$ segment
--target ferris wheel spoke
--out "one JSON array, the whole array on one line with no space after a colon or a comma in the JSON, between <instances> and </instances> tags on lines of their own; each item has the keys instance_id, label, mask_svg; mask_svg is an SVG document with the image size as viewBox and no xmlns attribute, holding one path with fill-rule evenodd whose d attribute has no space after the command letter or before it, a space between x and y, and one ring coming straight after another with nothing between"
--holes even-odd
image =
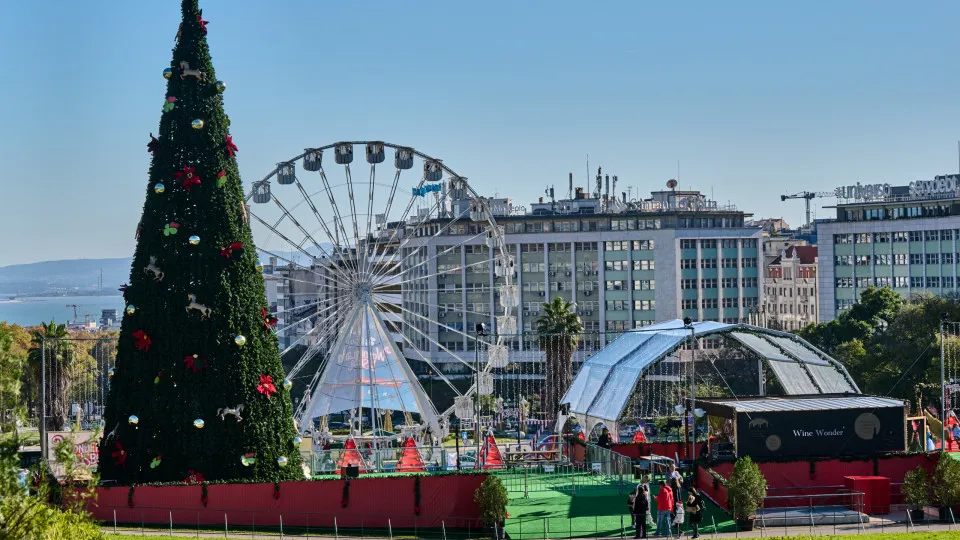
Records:
<instances>
[{"instance_id":1,"label":"ferris wheel spoke","mask_svg":"<svg viewBox=\"0 0 960 540\"><path fill-rule=\"evenodd\" d=\"M426 279L443 274L447 274L447 271L443 271L408 278L401 281L389 284L393 286L401 285L413 282L419 280ZM489 260L484 260L459 266L460 269L466 269L491 263Z\"/></svg>"},{"instance_id":2,"label":"ferris wheel spoke","mask_svg":"<svg viewBox=\"0 0 960 540\"><path fill-rule=\"evenodd\" d=\"M460 390L448 379L436 365L436 364L423 354L423 351L418 347L403 333L400 334L402 338L410 347L414 351L420 356L421 360L431 367L441 379L446 384L459 395L462 395ZM452 355L453 353L451 352L443 346L437 343L419 329L413 326L408 327L415 331L426 339L436 344L441 348Z\"/></svg>"},{"instance_id":3,"label":"ferris wheel spoke","mask_svg":"<svg viewBox=\"0 0 960 540\"><path fill-rule=\"evenodd\" d=\"M488 343L457 329L444 324L419 314L406 309L407 308L399 307L403 312L416 317L438 327L443 328L460 335L476 343ZM451 353L462 363L467 366L472 368L471 364L465 361L453 353ZM424 336L428 339L433 339L428 336Z\"/></svg>"},{"instance_id":4,"label":"ferris wheel spoke","mask_svg":"<svg viewBox=\"0 0 960 540\"><path fill-rule=\"evenodd\" d=\"M401 259L391 265L387 265L381 272L379 275L383 275L391 273L396 270L396 268L401 267L404 261L414 254L412 253L406 257L402 257L402 249L411 241L408 238L403 240L398 248L401 252ZM460 218L456 217L443 228L438 230L435 234L431 235L431 238L437 238ZM439 213L441 202L439 198L436 202L428 211L427 218L431 215L434 209ZM412 202L415 199L411 199Z\"/></svg>"},{"instance_id":5,"label":"ferris wheel spoke","mask_svg":"<svg viewBox=\"0 0 960 540\"><path fill-rule=\"evenodd\" d=\"M327 252L314 237L310 232L309 233L275 195L272 199L276 206L282 211L284 216L297 227L304 236L304 238L309 240L313 243L314 247L320 251L325 256L330 257Z\"/></svg>"},{"instance_id":6,"label":"ferris wheel spoke","mask_svg":"<svg viewBox=\"0 0 960 540\"><path fill-rule=\"evenodd\" d=\"M319 353L322 345L328 343L328 337L331 332L320 330L318 339L312 343L298 361L290 370L287 375L288 378L292 379L296 378L300 371ZM307 333L312 333L318 328L316 328Z\"/></svg>"},{"instance_id":7,"label":"ferris wheel spoke","mask_svg":"<svg viewBox=\"0 0 960 540\"><path fill-rule=\"evenodd\" d=\"M250 216L256 220L278 237L287 243L292 248L302 253L312 261L315 259L314 255L305 250L302 245L295 242L282 232L275 227L271 225L254 213L250 212ZM274 254L271 255L303 268L307 268L296 262L281 256ZM257 248L261 251L269 253L266 249ZM344 274L345 277L349 279L349 274ZM317 272L313 271L314 274L321 275Z\"/></svg>"},{"instance_id":8,"label":"ferris wheel spoke","mask_svg":"<svg viewBox=\"0 0 960 540\"><path fill-rule=\"evenodd\" d=\"M334 214L335 225L339 226L338 233L343 235L343 241L348 242L349 236L344 228L343 219L338 205L337 205L333 190L322 166L318 171L327 194L331 208ZM354 256L348 252L344 260L346 264L353 264L355 272L359 270L354 260ZM332 235L328 232L330 239L334 244L339 245L340 241L337 234Z\"/></svg>"},{"instance_id":9,"label":"ferris wheel spoke","mask_svg":"<svg viewBox=\"0 0 960 540\"><path fill-rule=\"evenodd\" d=\"M295 328L314 317L321 318L320 315L336 307L334 304L314 313L312 313L293 322L286 324L275 332L278 336L291 329ZM294 311L297 309L295 308L287 311Z\"/></svg>"},{"instance_id":10,"label":"ferris wheel spoke","mask_svg":"<svg viewBox=\"0 0 960 540\"><path fill-rule=\"evenodd\" d=\"M369 191L367 209L367 216L366 231L364 243L364 251L365 255L364 262L362 269L365 274L369 275L369 260L370 256L368 252L373 234L372 228L373 224L373 210L375 190L376 180L376 164L370 164ZM374 251L374 256L377 256Z\"/></svg>"},{"instance_id":11,"label":"ferris wheel spoke","mask_svg":"<svg viewBox=\"0 0 960 540\"><path fill-rule=\"evenodd\" d=\"M401 277L412 269L420 267L430 262L439 258L440 256L448 254L476 239L484 234L484 232L481 232L476 235L464 239L461 243L450 246L442 251L438 252L432 257L426 258L421 262L407 267L399 273L393 275L397 277ZM409 254L396 264L401 265L416 254L418 253L418 249L414 247L410 254ZM437 238L442 231L438 231L438 234L433 235L431 239Z\"/></svg>"},{"instance_id":12,"label":"ferris wheel spoke","mask_svg":"<svg viewBox=\"0 0 960 540\"><path fill-rule=\"evenodd\" d=\"M348 254L344 252L339 242L335 240L335 236L331 231L310 196L298 178L295 184L320 225L338 256L341 260L346 261L349 259ZM335 260L334 257L330 256L331 263Z\"/></svg>"},{"instance_id":13,"label":"ferris wheel spoke","mask_svg":"<svg viewBox=\"0 0 960 540\"><path fill-rule=\"evenodd\" d=\"M417 201L416 196L411 198L400 217L396 222L397 226L394 227L389 239L386 241L386 245L391 245L397 238L398 232L403 228L405 228L409 214ZM381 277L393 271L397 265L387 265L374 277ZM387 205L392 206L392 201L399 179L399 171L395 176L395 180L391 194L391 198ZM426 176L422 176L417 185L417 189L423 186L426 180ZM388 226L390 221L388 213L386 219ZM398 249L402 249L403 241Z\"/></svg>"},{"instance_id":14,"label":"ferris wheel spoke","mask_svg":"<svg viewBox=\"0 0 960 540\"><path fill-rule=\"evenodd\" d=\"M399 183L399 179L403 169L397 169L394 174L394 178L383 216L384 216L383 228L388 227L390 219L390 214L396 190ZM378 233L376 236L374 244L374 256L378 256L382 244L381 240L383 235ZM394 228L394 233L389 241L386 245L388 250L390 243L395 236L395 232L398 228ZM373 190L372 181L371 183L371 202L373 198L372 195ZM372 203L368 215L373 213ZM373 272L374 269L370 269L372 273L376 276L376 272Z\"/></svg>"},{"instance_id":15,"label":"ferris wheel spoke","mask_svg":"<svg viewBox=\"0 0 960 540\"><path fill-rule=\"evenodd\" d=\"M306 266L301 265L295 261L266 249L257 247L257 251L279 260L281 260L299 269L310 273L322 279L329 277ZM348 274L341 272L337 272L342 279L347 279ZM293 241L287 240L288 243ZM282 235L279 235L282 239Z\"/></svg>"},{"instance_id":16,"label":"ferris wheel spoke","mask_svg":"<svg viewBox=\"0 0 960 540\"><path fill-rule=\"evenodd\" d=\"M354 244L354 249L356 250L355 261L357 268L358 275L362 277L361 270L361 261L362 255L361 250L362 248L359 236L359 229L357 221L357 216L355 196L350 165L348 163L344 165L346 181L349 196L350 210L350 216L353 228Z\"/></svg>"}]
</instances>

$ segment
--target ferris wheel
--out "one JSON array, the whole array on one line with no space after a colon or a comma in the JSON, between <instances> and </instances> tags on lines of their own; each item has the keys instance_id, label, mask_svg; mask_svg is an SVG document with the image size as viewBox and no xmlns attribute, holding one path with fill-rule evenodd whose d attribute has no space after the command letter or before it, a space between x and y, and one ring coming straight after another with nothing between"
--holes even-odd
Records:
<instances>
[{"instance_id":1,"label":"ferris wheel","mask_svg":"<svg viewBox=\"0 0 960 540\"><path fill-rule=\"evenodd\" d=\"M345 412L353 418L369 418L374 436L388 420L379 418L390 411L403 411L406 428L445 435L450 414L472 421L479 395L493 394L493 370L507 367L510 353L501 336L516 333L517 288L513 282L514 260L505 247L503 230L495 223L492 201L479 196L465 179L441 161L408 147L377 141L353 141L306 149L302 154L281 162L264 178L254 183L247 197L247 213L264 273L268 297L277 302L276 327L282 354L305 349L287 378L308 383L294 414L304 432L311 420ZM428 376L445 386L445 408L438 411L417 376ZM354 151L365 152L365 162L354 163ZM385 161L392 152L392 166Z\"/></svg>"}]
</instances>

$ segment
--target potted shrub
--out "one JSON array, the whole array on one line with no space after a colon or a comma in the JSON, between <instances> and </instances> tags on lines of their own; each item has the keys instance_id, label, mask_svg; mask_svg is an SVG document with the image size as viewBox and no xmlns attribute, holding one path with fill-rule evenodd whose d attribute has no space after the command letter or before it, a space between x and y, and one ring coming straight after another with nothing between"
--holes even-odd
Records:
<instances>
[{"instance_id":1,"label":"potted shrub","mask_svg":"<svg viewBox=\"0 0 960 540\"><path fill-rule=\"evenodd\" d=\"M960 505L960 461L950 458L947 454L942 454L934 473L932 483L933 502L939 507L940 521L952 522L949 509L953 509L954 519L960 516L958 512Z\"/></svg>"},{"instance_id":2,"label":"potted shrub","mask_svg":"<svg viewBox=\"0 0 960 540\"><path fill-rule=\"evenodd\" d=\"M752 530L756 511L766 495L767 483L758 467L748 455L737 460L730 477L726 484L730 505L736 521L741 530L747 531Z\"/></svg>"},{"instance_id":3,"label":"potted shrub","mask_svg":"<svg viewBox=\"0 0 960 540\"><path fill-rule=\"evenodd\" d=\"M482 520L486 526L492 529L493 537L499 539L504 537L503 528L505 520L507 516L506 509L508 498L507 492L501 481L497 476L489 475L475 492L474 499L480 511Z\"/></svg>"},{"instance_id":4,"label":"potted shrub","mask_svg":"<svg viewBox=\"0 0 960 540\"><path fill-rule=\"evenodd\" d=\"M909 471L905 474L902 489L903 497L910 509L910 515L912 522L923 521L924 517L924 507L931 503L931 491L926 471L919 465L916 469Z\"/></svg>"}]
</instances>

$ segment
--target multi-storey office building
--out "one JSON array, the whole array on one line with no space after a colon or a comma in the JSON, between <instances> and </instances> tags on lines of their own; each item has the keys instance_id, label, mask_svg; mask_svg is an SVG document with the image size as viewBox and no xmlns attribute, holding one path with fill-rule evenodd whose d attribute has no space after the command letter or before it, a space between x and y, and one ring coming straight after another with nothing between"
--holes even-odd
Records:
<instances>
[{"instance_id":1,"label":"multi-storey office building","mask_svg":"<svg viewBox=\"0 0 960 540\"><path fill-rule=\"evenodd\" d=\"M696 191L662 191L652 193L649 199L630 203L604 198L589 198L578 189L575 199L536 203L522 214L507 210L496 216L497 225L504 230L505 250L514 261L512 280L519 290L519 304L515 312L518 333L526 335L510 341L514 350L534 348L536 323L542 305L557 296L575 304L587 332L610 335L665 319L690 317L695 320L741 322L761 303L761 228L744 226L745 213L732 207L721 207ZM405 315L403 325L410 341L451 374L470 370L446 351L470 351L475 343L465 336L480 321L493 328L496 319L490 314L499 300L497 287L503 282L492 267L493 251L481 238L464 243L463 238L477 236L476 223L463 223L439 235L425 234L419 254L402 254L412 265L428 261L436 266L423 270L424 279L418 290L403 290L403 307L418 315ZM405 355L413 362L420 357L405 350ZM443 324L432 327L424 323L429 319Z\"/></svg>"},{"instance_id":2,"label":"multi-storey office building","mask_svg":"<svg viewBox=\"0 0 960 540\"><path fill-rule=\"evenodd\" d=\"M855 303L862 291L871 286L889 286L904 296L915 293L956 294L958 285L958 235L960 228L960 177L956 175L937 176L934 180L912 182L907 186L892 186L885 184L841 187L836 191L844 202L836 206L837 220L818 222L820 321L828 321Z\"/></svg>"}]
</instances>

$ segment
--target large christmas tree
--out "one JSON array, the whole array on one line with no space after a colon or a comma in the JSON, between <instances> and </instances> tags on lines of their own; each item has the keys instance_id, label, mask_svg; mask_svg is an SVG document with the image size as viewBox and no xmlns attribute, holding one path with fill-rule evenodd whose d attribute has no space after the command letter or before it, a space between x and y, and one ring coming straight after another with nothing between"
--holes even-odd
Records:
<instances>
[{"instance_id":1,"label":"large christmas tree","mask_svg":"<svg viewBox=\"0 0 960 540\"><path fill-rule=\"evenodd\" d=\"M302 477L290 399L269 312L246 213L234 146L221 99L226 86L216 79L206 39L207 28L196 0L182 0L182 19L170 67L163 72L167 85L158 134L150 137L147 149L153 155L129 285L124 288L126 308L105 416L105 433L101 445L100 468L102 479L121 482L180 481L226 479L280 480Z\"/></svg>"}]
</instances>

